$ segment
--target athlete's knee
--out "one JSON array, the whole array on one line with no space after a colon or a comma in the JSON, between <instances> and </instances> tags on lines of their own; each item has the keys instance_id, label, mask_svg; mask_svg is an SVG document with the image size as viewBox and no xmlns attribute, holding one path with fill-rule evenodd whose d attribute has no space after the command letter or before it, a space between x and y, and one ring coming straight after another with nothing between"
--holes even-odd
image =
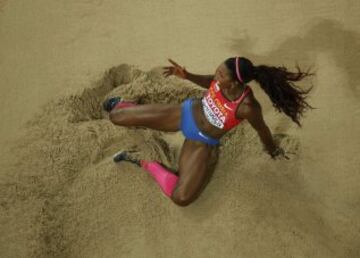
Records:
<instances>
[{"instance_id":1,"label":"athlete's knee","mask_svg":"<svg viewBox=\"0 0 360 258\"><path fill-rule=\"evenodd\" d=\"M183 199L175 197L174 199L172 196L172 201L177 205L183 207L187 206L193 202L192 200L187 199Z\"/></svg>"},{"instance_id":2,"label":"athlete's knee","mask_svg":"<svg viewBox=\"0 0 360 258\"><path fill-rule=\"evenodd\" d=\"M193 202L193 196L183 191L178 191L176 188L171 197L171 198L174 203L179 206L183 206L181 207L187 206Z\"/></svg>"}]
</instances>

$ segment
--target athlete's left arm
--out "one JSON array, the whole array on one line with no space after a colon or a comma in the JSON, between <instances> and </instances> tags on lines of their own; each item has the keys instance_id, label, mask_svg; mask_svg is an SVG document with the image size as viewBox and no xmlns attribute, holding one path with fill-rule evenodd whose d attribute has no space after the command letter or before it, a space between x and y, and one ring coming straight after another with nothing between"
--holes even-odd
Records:
<instances>
[{"instance_id":1,"label":"athlete's left arm","mask_svg":"<svg viewBox=\"0 0 360 258\"><path fill-rule=\"evenodd\" d=\"M247 119L252 126L257 132L264 146L269 154L273 152L276 148L277 147L273 139L271 132L269 128L266 124L263 117L261 105L254 99L252 102L247 105L246 104L239 115L239 116L244 118Z\"/></svg>"}]
</instances>

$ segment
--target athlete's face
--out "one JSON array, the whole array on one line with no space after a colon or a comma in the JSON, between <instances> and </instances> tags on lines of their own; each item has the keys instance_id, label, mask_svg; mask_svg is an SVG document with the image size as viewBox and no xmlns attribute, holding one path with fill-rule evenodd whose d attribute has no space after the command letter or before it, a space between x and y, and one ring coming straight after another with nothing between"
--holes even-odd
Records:
<instances>
[{"instance_id":1,"label":"athlete's face","mask_svg":"<svg viewBox=\"0 0 360 258\"><path fill-rule=\"evenodd\" d=\"M219 83L217 84L221 87L219 88L229 88L231 85L233 81L230 70L227 67L224 62L218 66L216 70L214 79L218 81Z\"/></svg>"}]
</instances>

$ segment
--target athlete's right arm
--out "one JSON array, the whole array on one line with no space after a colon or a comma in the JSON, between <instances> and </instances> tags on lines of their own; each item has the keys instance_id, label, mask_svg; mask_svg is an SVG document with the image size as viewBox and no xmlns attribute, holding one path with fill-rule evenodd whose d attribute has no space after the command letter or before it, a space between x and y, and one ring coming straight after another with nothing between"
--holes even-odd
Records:
<instances>
[{"instance_id":1,"label":"athlete's right arm","mask_svg":"<svg viewBox=\"0 0 360 258\"><path fill-rule=\"evenodd\" d=\"M171 59L167 60L173 65L171 66L167 66L163 67L164 71L163 73L165 77L167 77L171 75L174 75L180 78L189 80L190 81L204 88L209 88L212 80L214 79L214 75L198 75L188 72L184 66L183 67Z\"/></svg>"},{"instance_id":2,"label":"athlete's right arm","mask_svg":"<svg viewBox=\"0 0 360 258\"><path fill-rule=\"evenodd\" d=\"M186 79L204 88L208 89L210 86L211 82L214 78L214 75L201 75L193 74L187 71L185 71L185 79Z\"/></svg>"}]
</instances>

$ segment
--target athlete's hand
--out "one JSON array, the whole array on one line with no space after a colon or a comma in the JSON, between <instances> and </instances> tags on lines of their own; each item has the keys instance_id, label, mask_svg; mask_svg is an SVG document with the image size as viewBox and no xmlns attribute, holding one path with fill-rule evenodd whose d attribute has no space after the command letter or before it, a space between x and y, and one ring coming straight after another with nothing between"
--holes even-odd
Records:
<instances>
[{"instance_id":1,"label":"athlete's hand","mask_svg":"<svg viewBox=\"0 0 360 258\"><path fill-rule=\"evenodd\" d=\"M163 73L164 76L167 77L171 75L174 75L180 78L185 79L186 79L186 76L187 72L185 66L182 67L174 61L170 59L167 60L174 66L167 66L162 68L165 70Z\"/></svg>"}]
</instances>

